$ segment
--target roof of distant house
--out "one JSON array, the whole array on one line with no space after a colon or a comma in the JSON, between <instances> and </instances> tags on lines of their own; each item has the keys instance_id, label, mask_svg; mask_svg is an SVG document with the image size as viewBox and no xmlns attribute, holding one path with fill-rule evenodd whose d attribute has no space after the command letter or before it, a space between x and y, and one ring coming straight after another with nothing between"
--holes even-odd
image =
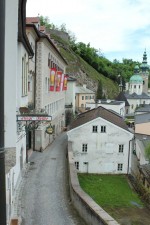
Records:
<instances>
[{"instance_id":1,"label":"roof of distant house","mask_svg":"<svg viewBox=\"0 0 150 225\"><path fill-rule=\"evenodd\" d=\"M92 90L85 88L87 87L81 86L76 86L75 91L77 94L95 94Z\"/></svg>"},{"instance_id":2,"label":"roof of distant house","mask_svg":"<svg viewBox=\"0 0 150 225\"><path fill-rule=\"evenodd\" d=\"M39 23L40 22L40 18L38 17L26 17L26 23L28 24L35 23Z\"/></svg>"},{"instance_id":3,"label":"roof of distant house","mask_svg":"<svg viewBox=\"0 0 150 225\"><path fill-rule=\"evenodd\" d=\"M130 93L125 93L126 98L129 99L150 99L150 96L149 96L145 93L144 92L140 95L139 95L135 93L129 94Z\"/></svg>"},{"instance_id":4,"label":"roof of distant house","mask_svg":"<svg viewBox=\"0 0 150 225\"><path fill-rule=\"evenodd\" d=\"M128 127L124 121L122 117L121 117L115 113L100 106L100 107L90 110L78 115L77 117L70 126L70 130L80 126L95 119L99 117L104 119L116 125L121 128L126 130L126 131L130 132L128 128Z\"/></svg>"},{"instance_id":5,"label":"roof of distant house","mask_svg":"<svg viewBox=\"0 0 150 225\"><path fill-rule=\"evenodd\" d=\"M125 92L120 92L118 96L117 95L116 100L120 101L124 101L125 103L126 108L127 106L131 106L130 105L124 93Z\"/></svg>"},{"instance_id":6,"label":"roof of distant house","mask_svg":"<svg viewBox=\"0 0 150 225\"><path fill-rule=\"evenodd\" d=\"M147 104L143 105L144 106L140 107L138 109L137 108L135 112L150 112L150 105L145 105Z\"/></svg>"},{"instance_id":7,"label":"roof of distant house","mask_svg":"<svg viewBox=\"0 0 150 225\"><path fill-rule=\"evenodd\" d=\"M139 114L135 115L135 124L147 123L150 122L150 113L145 113L143 114Z\"/></svg>"},{"instance_id":8,"label":"roof of distant house","mask_svg":"<svg viewBox=\"0 0 150 225\"><path fill-rule=\"evenodd\" d=\"M68 76L67 81L75 81L78 80L72 77Z\"/></svg>"}]
</instances>

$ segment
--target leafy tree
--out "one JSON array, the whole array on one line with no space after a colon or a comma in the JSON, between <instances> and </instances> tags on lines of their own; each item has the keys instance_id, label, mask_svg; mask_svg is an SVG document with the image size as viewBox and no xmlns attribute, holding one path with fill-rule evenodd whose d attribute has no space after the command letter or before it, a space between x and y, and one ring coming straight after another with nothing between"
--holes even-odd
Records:
<instances>
[{"instance_id":1,"label":"leafy tree","mask_svg":"<svg viewBox=\"0 0 150 225\"><path fill-rule=\"evenodd\" d=\"M98 86L96 94L96 102L98 99L102 99L103 97L103 92L102 83L100 79L98 82Z\"/></svg>"},{"instance_id":2,"label":"leafy tree","mask_svg":"<svg viewBox=\"0 0 150 225\"><path fill-rule=\"evenodd\" d=\"M150 143L145 149L145 153L147 158L148 158L148 159L150 163Z\"/></svg>"}]
</instances>

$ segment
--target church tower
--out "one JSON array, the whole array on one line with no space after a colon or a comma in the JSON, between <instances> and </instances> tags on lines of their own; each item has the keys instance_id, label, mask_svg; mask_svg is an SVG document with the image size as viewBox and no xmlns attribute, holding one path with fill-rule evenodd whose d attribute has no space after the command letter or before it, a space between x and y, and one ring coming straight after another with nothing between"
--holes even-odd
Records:
<instances>
[{"instance_id":1,"label":"church tower","mask_svg":"<svg viewBox=\"0 0 150 225\"><path fill-rule=\"evenodd\" d=\"M142 77L139 73L139 67L137 64L134 69L134 73L132 77L131 76L130 80L129 84L130 82L129 89L129 94L133 94L134 93L138 95L141 95L143 91L143 81Z\"/></svg>"},{"instance_id":2,"label":"church tower","mask_svg":"<svg viewBox=\"0 0 150 225\"><path fill-rule=\"evenodd\" d=\"M140 66L140 75L142 76L143 80L143 92L147 94L148 92L148 85L149 71L149 65L147 63L147 56L146 51L145 49L143 56L143 61L141 65Z\"/></svg>"}]
</instances>

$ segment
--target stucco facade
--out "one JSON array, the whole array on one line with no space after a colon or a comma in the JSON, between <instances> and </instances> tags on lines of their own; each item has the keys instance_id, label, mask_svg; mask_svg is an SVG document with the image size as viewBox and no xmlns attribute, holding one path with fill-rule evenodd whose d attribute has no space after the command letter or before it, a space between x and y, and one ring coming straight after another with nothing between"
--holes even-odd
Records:
<instances>
[{"instance_id":1,"label":"stucco facade","mask_svg":"<svg viewBox=\"0 0 150 225\"><path fill-rule=\"evenodd\" d=\"M68 136L68 141L72 142L72 147L76 166L79 172L86 173L100 173L105 174L103 173L116 174L127 174L130 170L130 146L130 141L133 137L133 134L100 117L97 118L86 123L80 126L75 127L67 132ZM94 127L98 129L93 132Z\"/></svg>"},{"instance_id":2,"label":"stucco facade","mask_svg":"<svg viewBox=\"0 0 150 225\"><path fill-rule=\"evenodd\" d=\"M41 37L37 44L37 51L36 84L36 109L45 111L48 115L52 116L52 119L51 124L54 128L54 132L53 135L45 134L46 128L50 123L41 123L37 130L35 132L36 139L35 144L35 149L38 150L42 150L46 148L48 144L52 142L54 137L60 133L65 125L65 91L50 91L49 88L50 82L49 84L50 76L50 65L48 65L49 56L51 60L52 61L56 63L54 64L58 66L65 74L65 71L66 63L53 46L47 38L43 37Z\"/></svg>"},{"instance_id":3,"label":"stucco facade","mask_svg":"<svg viewBox=\"0 0 150 225\"><path fill-rule=\"evenodd\" d=\"M93 102L95 103L91 103L87 102L86 104L86 108L91 109L93 109L97 107L101 106L107 109L112 110L119 114L123 117L125 117L125 102L110 100L103 101L99 100L97 103Z\"/></svg>"}]
</instances>

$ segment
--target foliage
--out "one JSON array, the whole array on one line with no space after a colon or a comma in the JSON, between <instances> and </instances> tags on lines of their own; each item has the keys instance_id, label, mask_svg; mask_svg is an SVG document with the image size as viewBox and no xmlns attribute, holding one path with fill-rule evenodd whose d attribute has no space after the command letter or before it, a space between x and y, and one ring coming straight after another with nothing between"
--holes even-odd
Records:
<instances>
[{"instance_id":1,"label":"foliage","mask_svg":"<svg viewBox=\"0 0 150 225\"><path fill-rule=\"evenodd\" d=\"M147 159L148 157L148 159L150 163L150 144L146 146L148 147L145 148L145 152Z\"/></svg>"},{"instance_id":2,"label":"foliage","mask_svg":"<svg viewBox=\"0 0 150 225\"><path fill-rule=\"evenodd\" d=\"M103 89L101 80L98 81L98 86L96 94L96 100L101 99L103 99Z\"/></svg>"},{"instance_id":3,"label":"foliage","mask_svg":"<svg viewBox=\"0 0 150 225\"><path fill-rule=\"evenodd\" d=\"M66 118L65 116L66 120L66 127L73 121L74 117L73 113L71 112L73 111L67 110L66 111Z\"/></svg>"},{"instance_id":4,"label":"foliage","mask_svg":"<svg viewBox=\"0 0 150 225\"><path fill-rule=\"evenodd\" d=\"M112 207L133 207L132 202L136 202L137 204L142 205L142 203L137 195L130 187L127 181L127 180L126 176L122 175L104 175L84 174L78 174L79 182L84 191L86 192L93 198L95 202L105 209Z\"/></svg>"},{"instance_id":5,"label":"foliage","mask_svg":"<svg viewBox=\"0 0 150 225\"><path fill-rule=\"evenodd\" d=\"M131 60L133 59L127 59L123 58L122 63L121 63L116 59L112 62L105 58L100 51L90 46L90 43L87 44L80 42L71 46L74 51L87 62L95 69L99 72L103 74L107 77L119 83L118 75L120 74L122 78L124 86L126 80L127 82L128 80L133 74L134 67L137 63L138 62Z\"/></svg>"}]
</instances>

